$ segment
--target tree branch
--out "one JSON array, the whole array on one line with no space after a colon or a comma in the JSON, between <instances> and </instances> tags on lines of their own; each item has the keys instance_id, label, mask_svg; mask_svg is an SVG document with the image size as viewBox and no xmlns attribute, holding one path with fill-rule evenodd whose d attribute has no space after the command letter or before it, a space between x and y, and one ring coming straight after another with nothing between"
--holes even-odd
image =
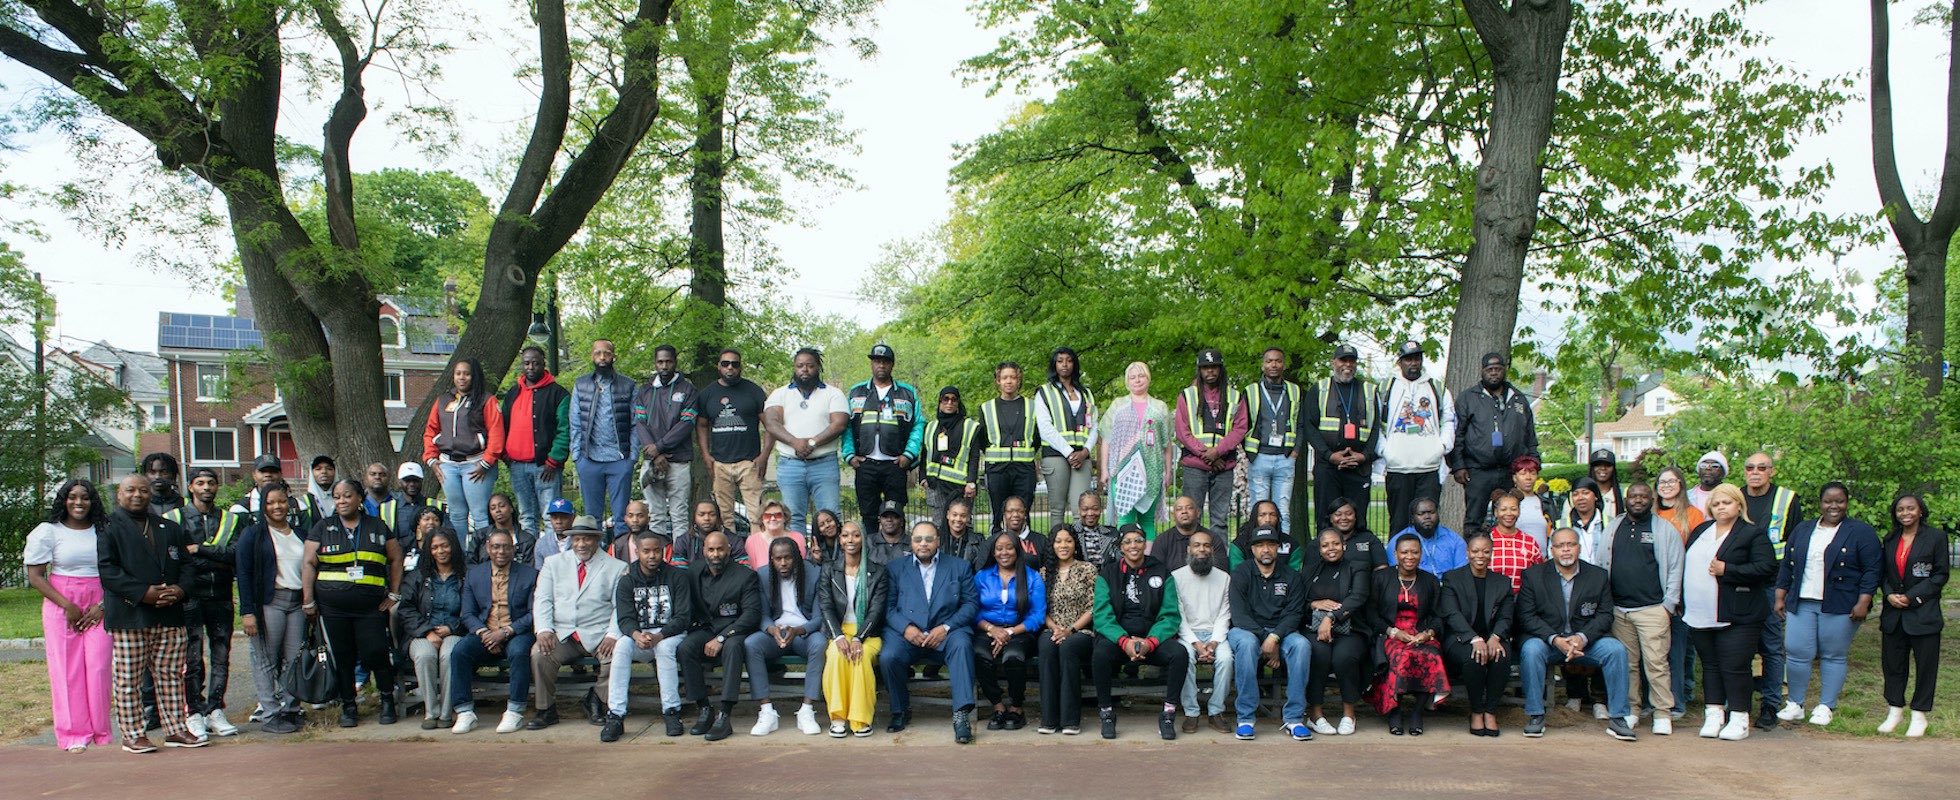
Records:
<instances>
[{"instance_id":1,"label":"tree branch","mask_svg":"<svg viewBox=\"0 0 1960 800\"><path fill-rule=\"evenodd\" d=\"M539 28L541 89L537 115L530 137L488 238L490 252L514 250L526 227L531 224L531 216L564 140L570 109L572 67L567 32L564 0L537 0L534 13Z\"/></svg>"},{"instance_id":2,"label":"tree branch","mask_svg":"<svg viewBox=\"0 0 1960 800\"><path fill-rule=\"evenodd\" d=\"M1888 210L1894 230L1908 247L1917 241L1923 222L1912 207L1899 174L1895 144L1892 93L1889 69L1889 0L1870 0L1872 32L1871 37L1871 86L1870 105L1874 170L1881 202ZM1949 122L1949 133L1955 127Z\"/></svg>"},{"instance_id":3,"label":"tree branch","mask_svg":"<svg viewBox=\"0 0 1960 800\"><path fill-rule=\"evenodd\" d=\"M1462 0L1462 4L1472 24L1494 64L1504 64L1510 57L1514 45L1513 25L1508 12L1500 4L1500 0Z\"/></svg>"},{"instance_id":4,"label":"tree branch","mask_svg":"<svg viewBox=\"0 0 1960 800\"><path fill-rule=\"evenodd\" d=\"M331 241L337 248L351 253L358 250L359 240L355 217L350 158L351 139L368 112L364 97L363 73L368 61L362 56L352 35L337 15L337 4L331 0L312 0L311 6L322 30L334 44L341 64L341 92L323 128L324 146L322 163L325 186L325 208Z\"/></svg>"}]
</instances>

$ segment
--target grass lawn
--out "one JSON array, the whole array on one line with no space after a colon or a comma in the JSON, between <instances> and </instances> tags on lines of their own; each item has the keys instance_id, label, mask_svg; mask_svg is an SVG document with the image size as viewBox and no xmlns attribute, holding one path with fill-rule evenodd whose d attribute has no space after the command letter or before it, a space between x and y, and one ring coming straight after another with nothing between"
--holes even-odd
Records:
<instances>
[{"instance_id":1,"label":"grass lawn","mask_svg":"<svg viewBox=\"0 0 1960 800\"><path fill-rule=\"evenodd\" d=\"M34 589L25 587L0 589L0 639L38 638L42 635L41 612L42 598Z\"/></svg>"},{"instance_id":2,"label":"grass lawn","mask_svg":"<svg viewBox=\"0 0 1960 800\"><path fill-rule=\"evenodd\" d=\"M1853 642L1849 675L1828 731L1866 737L1890 738L1876 733L1876 727L1885 719L1886 709L1883 693L1878 620L1874 617L1861 626ZM1960 622L1950 615L1944 630L1941 654L1942 670L1930 719L1928 738L1960 739L1960 674L1945 666L1960 656ZM1812 687L1808 696L1811 706L1815 705L1817 676L1813 668ZM1892 737L1902 737L1906 726L1902 724ZM1912 685L1909 678L1906 694L1909 701Z\"/></svg>"},{"instance_id":3,"label":"grass lawn","mask_svg":"<svg viewBox=\"0 0 1960 800\"><path fill-rule=\"evenodd\" d=\"M46 663L39 661L0 662L0 741L8 741L37 735L51 727L49 684Z\"/></svg>"}]
</instances>

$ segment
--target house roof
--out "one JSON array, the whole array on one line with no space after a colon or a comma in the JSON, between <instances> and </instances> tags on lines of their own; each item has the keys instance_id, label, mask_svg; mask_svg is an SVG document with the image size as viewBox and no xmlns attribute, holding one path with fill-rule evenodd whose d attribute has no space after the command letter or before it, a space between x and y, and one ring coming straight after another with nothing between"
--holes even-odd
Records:
<instances>
[{"instance_id":1,"label":"house roof","mask_svg":"<svg viewBox=\"0 0 1960 800\"><path fill-rule=\"evenodd\" d=\"M116 369L122 384L121 388L134 398L167 396L168 392L164 381L167 374L167 362L153 354L124 350L104 342L96 342L77 354L79 358Z\"/></svg>"},{"instance_id":2,"label":"house roof","mask_svg":"<svg viewBox=\"0 0 1960 800\"><path fill-rule=\"evenodd\" d=\"M1644 396L1662 385L1664 381L1664 377L1661 373L1655 372L1641 375L1632 387L1620 390L1618 397L1619 402L1622 407L1629 407L1638 403Z\"/></svg>"},{"instance_id":3,"label":"house roof","mask_svg":"<svg viewBox=\"0 0 1960 800\"><path fill-rule=\"evenodd\" d=\"M251 350L263 347L264 338L253 317L160 312L158 327L158 345L160 349L219 351ZM380 300L406 313L407 352L418 355L447 357L455 352L459 337L449 331L446 320L424 307L402 297L386 296Z\"/></svg>"},{"instance_id":4,"label":"house roof","mask_svg":"<svg viewBox=\"0 0 1960 800\"><path fill-rule=\"evenodd\" d=\"M101 381L101 377L88 369L77 364L74 356L58 349L52 349L47 352L48 357L44 360L45 368L58 379L68 379L80 374L94 380ZM125 453L131 452L127 446L119 443L116 433L98 419L83 420L90 434L84 444L99 451L108 450ZM0 354L20 368L33 371L34 351L15 340L12 336L0 330Z\"/></svg>"}]
</instances>

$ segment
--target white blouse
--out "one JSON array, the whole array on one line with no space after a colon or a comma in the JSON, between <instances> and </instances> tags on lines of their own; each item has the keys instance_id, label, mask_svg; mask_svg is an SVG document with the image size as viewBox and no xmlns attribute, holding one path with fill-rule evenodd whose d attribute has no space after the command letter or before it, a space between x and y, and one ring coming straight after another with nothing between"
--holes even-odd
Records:
<instances>
[{"instance_id":1,"label":"white blouse","mask_svg":"<svg viewBox=\"0 0 1960 800\"><path fill-rule=\"evenodd\" d=\"M50 565L52 574L66 577L85 578L98 578L97 529L93 526L79 531L63 525L43 522L28 534L23 553L23 564L28 565Z\"/></svg>"},{"instance_id":2,"label":"white blouse","mask_svg":"<svg viewBox=\"0 0 1960 800\"><path fill-rule=\"evenodd\" d=\"M1718 581L1708 571L1721 543L1727 536L1716 536L1712 526L1686 551L1682 586L1683 600L1683 619L1691 628L1710 629L1727 627L1728 623L1718 621Z\"/></svg>"}]
</instances>

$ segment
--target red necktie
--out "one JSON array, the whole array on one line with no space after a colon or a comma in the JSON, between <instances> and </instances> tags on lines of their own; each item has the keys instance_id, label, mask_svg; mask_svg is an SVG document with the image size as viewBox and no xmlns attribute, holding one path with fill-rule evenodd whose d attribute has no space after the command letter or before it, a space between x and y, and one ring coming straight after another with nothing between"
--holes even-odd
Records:
<instances>
[{"instance_id":1,"label":"red necktie","mask_svg":"<svg viewBox=\"0 0 1960 800\"><path fill-rule=\"evenodd\" d=\"M581 589L587 575L587 566L586 562L580 562L577 567L577 581L578 585Z\"/></svg>"}]
</instances>

